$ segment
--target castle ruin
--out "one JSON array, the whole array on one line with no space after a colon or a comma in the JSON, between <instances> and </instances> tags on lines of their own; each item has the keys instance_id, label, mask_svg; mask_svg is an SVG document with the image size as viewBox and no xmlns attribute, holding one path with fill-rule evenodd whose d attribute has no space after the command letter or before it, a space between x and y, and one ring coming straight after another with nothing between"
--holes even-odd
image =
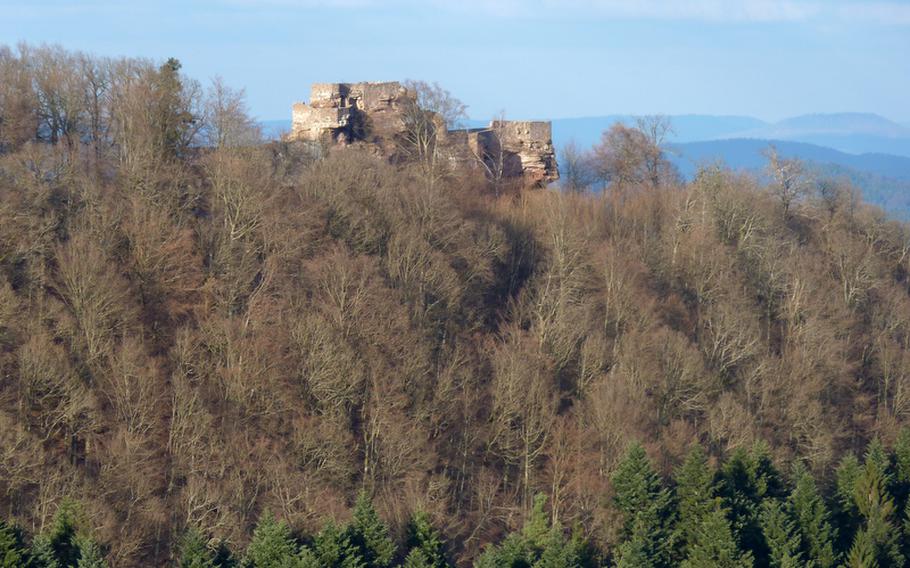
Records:
<instances>
[{"instance_id":1,"label":"castle ruin","mask_svg":"<svg viewBox=\"0 0 910 568\"><path fill-rule=\"evenodd\" d=\"M326 142L335 145L347 145L359 142L373 144L386 153L390 153L395 144L404 137L406 126L405 114L410 105L416 105L416 94L397 82L364 82L360 83L318 83L311 86L310 103L295 103L292 108L292 126L290 138L294 140ZM485 128L446 130L442 142L453 150L452 155L476 164L482 160L486 170L504 178L521 179L529 184L544 185L558 179L558 170L551 137L551 123L543 121L516 121L494 120Z\"/></svg>"}]
</instances>

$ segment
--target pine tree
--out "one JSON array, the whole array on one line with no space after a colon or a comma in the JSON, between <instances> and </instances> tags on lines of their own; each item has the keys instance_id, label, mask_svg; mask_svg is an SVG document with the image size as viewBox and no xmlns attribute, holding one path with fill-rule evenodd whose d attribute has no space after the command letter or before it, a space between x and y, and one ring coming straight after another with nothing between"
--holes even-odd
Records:
<instances>
[{"instance_id":1,"label":"pine tree","mask_svg":"<svg viewBox=\"0 0 910 568\"><path fill-rule=\"evenodd\" d=\"M857 533L852 546L850 549L846 559L845 568L878 568L879 565L876 559L875 547L871 539L865 530L860 530Z\"/></svg>"},{"instance_id":2,"label":"pine tree","mask_svg":"<svg viewBox=\"0 0 910 568\"><path fill-rule=\"evenodd\" d=\"M910 511L910 464L910 428L905 427L900 431L894 447L893 458L893 469L892 490L895 500L896 510L905 512L904 524L907 528L908 518L905 513ZM910 536L905 530L901 551L905 558L910 559Z\"/></svg>"},{"instance_id":3,"label":"pine tree","mask_svg":"<svg viewBox=\"0 0 910 568\"><path fill-rule=\"evenodd\" d=\"M395 545L389 537L387 527L379 517L370 499L365 492L361 492L358 497L354 509L352 522L348 529L351 542L369 567L388 567L395 555Z\"/></svg>"},{"instance_id":4,"label":"pine tree","mask_svg":"<svg viewBox=\"0 0 910 568\"><path fill-rule=\"evenodd\" d=\"M76 566L80 555L79 547L76 541L77 519L77 508L75 503L71 501L64 501L57 510L52 525L47 531L36 538L33 544L33 563L42 568L68 568Z\"/></svg>"},{"instance_id":5,"label":"pine tree","mask_svg":"<svg viewBox=\"0 0 910 568\"><path fill-rule=\"evenodd\" d=\"M859 526L861 519L854 497L856 487L856 483L862 472L859 462L853 454L847 454L841 461L836 470L835 511L834 518L837 529L836 540L836 550L844 552L850 549Z\"/></svg>"},{"instance_id":6,"label":"pine tree","mask_svg":"<svg viewBox=\"0 0 910 568\"><path fill-rule=\"evenodd\" d=\"M103 553L99 545L92 539L86 536L79 536L76 541L79 549L79 559L76 568L106 568L107 564L104 559Z\"/></svg>"},{"instance_id":7,"label":"pine tree","mask_svg":"<svg viewBox=\"0 0 910 568\"><path fill-rule=\"evenodd\" d=\"M428 515L423 512L418 512L413 516L408 529L408 543L409 552L404 564L406 568L444 568L447 564L445 554L445 544L441 536L432 525Z\"/></svg>"},{"instance_id":8,"label":"pine tree","mask_svg":"<svg viewBox=\"0 0 910 568\"><path fill-rule=\"evenodd\" d=\"M789 517L782 503L774 499L768 499L762 502L760 518L764 537L769 551L768 564L771 568L798 568L808 566L814 566L813 562L804 563L800 549L800 537L795 528L795 524Z\"/></svg>"},{"instance_id":9,"label":"pine tree","mask_svg":"<svg viewBox=\"0 0 910 568\"><path fill-rule=\"evenodd\" d=\"M213 568L216 566L215 561L215 553L207 545L205 540L199 531L191 527L185 533L180 545L180 553L179 568Z\"/></svg>"},{"instance_id":10,"label":"pine tree","mask_svg":"<svg viewBox=\"0 0 910 568\"><path fill-rule=\"evenodd\" d=\"M715 502L716 490L714 483L715 474L708 462L708 457L700 445L695 445L690 451L675 476L678 508L678 521L676 527L676 539L681 545L681 556L685 558L687 545L693 541L703 518L713 510Z\"/></svg>"},{"instance_id":11,"label":"pine tree","mask_svg":"<svg viewBox=\"0 0 910 568\"><path fill-rule=\"evenodd\" d=\"M522 528L522 534L532 548L543 549L550 532L550 527L549 516L546 509L546 495L542 494L537 494L534 498L532 509Z\"/></svg>"},{"instance_id":12,"label":"pine tree","mask_svg":"<svg viewBox=\"0 0 910 568\"><path fill-rule=\"evenodd\" d=\"M282 521L278 521L271 513L267 512L260 517L251 540L245 552L243 565L248 568L291 568L299 557L296 543L287 524Z\"/></svg>"},{"instance_id":13,"label":"pine tree","mask_svg":"<svg viewBox=\"0 0 910 568\"><path fill-rule=\"evenodd\" d=\"M834 550L834 543L836 539L836 534L830 523L827 507L818 492L814 479L802 464L798 463L794 467L793 472L794 488L789 499L790 508L796 523L796 528L801 540L801 549L805 558L814 563L815 568L833 568L837 560Z\"/></svg>"},{"instance_id":14,"label":"pine tree","mask_svg":"<svg viewBox=\"0 0 910 568\"><path fill-rule=\"evenodd\" d=\"M656 566L657 564L654 559L660 555L660 551L655 549L656 542L647 531L647 523L638 518L632 531L619 545L617 551L617 568L639 568Z\"/></svg>"},{"instance_id":15,"label":"pine tree","mask_svg":"<svg viewBox=\"0 0 910 568\"><path fill-rule=\"evenodd\" d=\"M887 476L883 471L880 463L874 460L867 460L860 475L855 482L854 496L857 509L866 522L861 533L864 539L869 539L877 562L884 566L903 566L904 558L900 551L900 533L894 525L894 502L887 490Z\"/></svg>"},{"instance_id":16,"label":"pine tree","mask_svg":"<svg viewBox=\"0 0 910 568\"><path fill-rule=\"evenodd\" d=\"M900 432L894 446L894 484L898 489L896 490L897 496L905 502L910 494L910 428L904 427Z\"/></svg>"},{"instance_id":17,"label":"pine tree","mask_svg":"<svg viewBox=\"0 0 910 568\"><path fill-rule=\"evenodd\" d=\"M718 506L704 517L695 535L695 540L691 543L686 560L681 564L681 568L753 568L753 558L751 553L740 550L735 539L728 519L725 510Z\"/></svg>"},{"instance_id":18,"label":"pine tree","mask_svg":"<svg viewBox=\"0 0 910 568\"><path fill-rule=\"evenodd\" d=\"M761 562L768 557L767 545L763 536L760 519L761 504L763 500L770 498L778 499L784 496L783 483L772 463L766 445L757 444L748 452L739 448L724 465L721 474L720 492L725 506L729 509L731 526L743 550L750 552L757 562Z\"/></svg>"},{"instance_id":19,"label":"pine tree","mask_svg":"<svg viewBox=\"0 0 910 568\"><path fill-rule=\"evenodd\" d=\"M623 534L629 544L619 548L619 561L621 566L631 566L631 562L640 563L643 554L649 566L670 566L673 547L672 534L670 530L673 520L673 513L670 493L662 486L660 478L653 469L643 447L634 443L613 475L612 480L615 495L614 500L618 509L625 515Z\"/></svg>"},{"instance_id":20,"label":"pine tree","mask_svg":"<svg viewBox=\"0 0 910 568\"><path fill-rule=\"evenodd\" d=\"M529 549L526 539L517 533L512 533L498 546L488 545L476 563L474 568L529 568L533 562L532 558L533 554Z\"/></svg>"},{"instance_id":21,"label":"pine tree","mask_svg":"<svg viewBox=\"0 0 910 568\"><path fill-rule=\"evenodd\" d=\"M348 533L338 528L333 522L328 522L315 537L311 547L305 547L302 552L302 558L313 563L303 562L303 566L317 566L321 568L362 568L366 566L357 549L352 544Z\"/></svg>"},{"instance_id":22,"label":"pine tree","mask_svg":"<svg viewBox=\"0 0 910 568\"><path fill-rule=\"evenodd\" d=\"M626 456L618 466L612 477L612 483L615 495L614 500L619 510L625 514L627 527L630 529L633 522L635 513L652 505L655 500L660 498L667 493L662 487L661 479L653 469L645 451L641 445L636 443L629 448Z\"/></svg>"},{"instance_id":23,"label":"pine tree","mask_svg":"<svg viewBox=\"0 0 910 568\"><path fill-rule=\"evenodd\" d=\"M558 527L553 527L549 532L541 553L539 557L532 566L535 568L577 568L583 565L581 555L580 544L579 540L572 538L567 541L562 534L562 530Z\"/></svg>"},{"instance_id":24,"label":"pine tree","mask_svg":"<svg viewBox=\"0 0 910 568\"><path fill-rule=\"evenodd\" d=\"M877 474L886 481L886 486L890 485L891 477L888 472L890 463L888 455L881 440L876 437L870 443L864 458L864 465L868 467L872 467L876 469Z\"/></svg>"},{"instance_id":25,"label":"pine tree","mask_svg":"<svg viewBox=\"0 0 910 568\"><path fill-rule=\"evenodd\" d=\"M545 506L545 496L536 495L534 505L520 532L511 533L499 546L488 546L476 564L477 568L574 568L591 565L590 553L584 541L577 533L567 540L564 535L563 527L557 525L551 526Z\"/></svg>"},{"instance_id":26,"label":"pine tree","mask_svg":"<svg viewBox=\"0 0 910 568\"><path fill-rule=\"evenodd\" d=\"M21 533L15 528L0 519L0 568L17 568L26 565L28 556L27 551L22 539Z\"/></svg>"}]
</instances>

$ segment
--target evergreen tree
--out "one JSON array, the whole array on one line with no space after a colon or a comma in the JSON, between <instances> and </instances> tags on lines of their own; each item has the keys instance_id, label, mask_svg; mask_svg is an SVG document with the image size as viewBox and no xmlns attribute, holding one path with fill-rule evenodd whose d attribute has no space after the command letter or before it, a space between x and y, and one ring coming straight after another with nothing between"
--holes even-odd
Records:
<instances>
[{"instance_id":1,"label":"evergreen tree","mask_svg":"<svg viewBox=\"0 0 910 568\"><path fill-rule=\"evenodd\" d=\"M226 543L222 541L215 547L214 566L221 568L233 568L239 565L239 563Z\"/></svg>"},{"instance_id":2,"label":"evergreen tree","mask_svg":"<svg viewBox=\"0 0 910 568\"><path fill-rule=\"evenodd\" d=\"M894 502L887 490L887 476L878 460L866 460L861 475L856 479L854 493L856 506L865 521L861 537L870 541L878 564L885 566L903 566L904 558L900 551L900 533L894 525Z\"/></svg>"},{"instance_id":3,"label":"evergreen tree","mask_svg":"<svg viewBox=\"0 0 910 568\"><path fill-rule=\"evenodd\" d=\"M445 554L445 544L440 534L434 528L427 514L423 512L418 512L413 517L408 528L408 543L409 552L404 564L408 568L444 568L447 564Z\"/></svg>"},{"instance_id":4,"label":"evergreen tree","mask_svg":"<svg viewBox=\"0 0 910 568\"><path fill-rule=\"evenodd\" d=\"M77 543L79 550L79 559L75 568L106 568L107 564L100 546L92 539L81 534L77 539Z\"/></svg>"},{"instance_id":5,"label":"evergreen tree","mask_svg":"<svg viewBox=\"0 0 910 568\"><path fill-rule=\"evenodd\" d=\"M795 527L795 523L790 519L782 503L773 499L768 499L762 502L760 518L763 532L769 553L768 564L771 568L789 568L814 567L814 562L803 562L800 548L800 537Z\"/></svg>"},{"instance_id":6,"label":"evergreen tree","mask_svg":"<svg viewBox=\"0 0 910 568\"><path fill-rule=\"evenodd\" d=\"M796 530L800 536L801 548L804 558L812 562L816 568L834 568L837 558L834 551L835 533L830 523L827 507L818 492L814 479L802 464L798 463L794 466L793 473L794 488L789 499L790 508L796 523Z\"/></svg>"},{"instance_id":7,"label":"evergreen tree","mask_svg":"<svg viewBox=\"0 0 910 568\"><path fill-rule=\"evenodd\" d=\"M870 442L864 457L864 466L874 468L879 476L886 482L886 488L890 485L891 477L888 471L890 463L889 457L880 439L876 437Z\"/></svg>"},{"instance_id":8,"label":"evergreen tree","mask_svg":"<svg viewBox=\"0 0 910 568\"><path fill-rule=\"evenodd\" d=\"M22 536L19 530L0 519L0 568L18 568L27 564L28 558L27 550L23 542Z\"/></svg>"},{"instance_id":9,"label":"evergreen tree","mask_svg":"<svg viewBox=\"0 0 910 568\"><path fill-rule=\"evenodd\" d=\"M894 447L893 458L893 467L892 492L895 499L895 506L897 511L904 511L904 538L902 539L901 552L905 558L910 559L910 535L905 531L908 526L908 515L910 504L910 428L905 427L900 431Z\"/></svg>"},{"instance_id":10,"label":"evergreen tree","mask_svg":"<svg viewBox=\"0 0 910 568\"><path fill-rule=\"evenodd\" d=\"M282 521L278 521L271 513L267 512L260 517L251 540L245 552L243 565L247 568L292 568L298 560L298 552L296 543L287 524Z\"/></svg>"},{"instance_id":11,"label":"evergreen tree","mask_svg":"<svg viewBox=\"0 0 910 568\"><path fill-rule=\"evenodd\" d=\"M846 559L845 568L878 568L879 565L876 559L875 547L868 533L864 530L857 531L857 533Z\"/></svg>"},{"instance_id":12,"label":"evergreen tree","mask_svg":"<svg viewBox=\"0 0 910 568\"><path fill-rule=\"evenodd\" d=\"M654 559L660 556L660 550L655 550L657 544L647 531L647 523L638 518L632 531L619 545L617 551L617 568L641 568L658 566Z\"/></svg>"},{"instance_id":13,"label":"evergreen tree","mask_svg":"<svg viewBox=\"0 0 910 568\"><path fill-rule=\"evenodd\" d=\"M57 510L55 517L49 529L34 540L32 556L34 564L41 568L68 568L75 567L79 560L80 552L76 537L77 525L77 508L75 503L71 501L64 501Z\"/></svg>"},{"instance_id":14,"label":"evergreen tree","mask_svg":"<svg viewBox=\"0 0 910 568\"><path fill-rule=\"evenodd\" d=\"M529 549L526 539L517 533L512 533L498 546L488 545L476 563L474 568L530 568L532 564L532 553Z\"/></svg>"},{"instance_id":15,"label":"evergreen tree","mask_svg":"<svg viewBox=\"0 0 910 568\"><path fill-rule=\"evenodd\" d=\"M199 531L192 527L187 530L182 539L179 552L180 556L179 563L179 568L213 568L216 566L215 561L215 553L207 545L205 540Z\"/></svg>"},{"instance_id":16,"label":"evergreen tree","mask_svg":"<svg viewBox=\"0 0 910 568\"><path fill-rule=\"evenodd\" d=\"M182 64L175 58L170 58L158 68L156 85L157 91L157 106L154 110L153 118L158 140L160 155L164 159L178 156L186 149L190 142L189 137L196 119L190 111L184 90L184 86L180 71Z\"/></svg>"},{"instance_id":17,"label":"evergreen tree","mask_svg":"<svg viewBox=\"0 0 910 568\"><path fill-rule=\"evenodd\" d=\"M321 568L364 568L365 564L358 551L352 544L348 533L338 528L333 522L328 522L315 537L311 547L306 547L302 550L303 566L317 566Z\"/></svg>"},{"instance_id":18,"label":"evergreen tree","mask_svg":"<svg viewBox=\"0 0 910 568\"><path fill-rule=\"evenodd\" d=\"M645 560L651 567L670 566L673 547L672 534L670 530L673 520L672 502L669 491L662 487L660 477L653 469L643 447L634 443L612 477L615 495L614 499L618 509L624 514L624 523L623 534L628 544L619 547L619 561L621 566L631 566L631 562L639 563ZM642 555L647 559L642 561Z\"/></svg>"},{"instance_id":19,"label":"evergreen tree","mask_svg":"<svg viewBox=\"0 0 910 568\"><path fill-rule=\"evenodd\" d=\"M584 541L577 533L567 540L561 526L551 526L545 506L546 498L542 495L536 495L534 505L520 532L512 533L498 546L488 546L476 565L480 568L502 568L506 567L521 568L573 568L590 565L590 553Z\"/></svg>"},{"instance_id":20,"label":"evergreen tree","mask_svg":"<svg viewBox=\"0 0 910 568\"><path fill-rule=\"evenodd\" d=\"M861 476L861 467L856 457L852 454L847 454L841 461L836 470L835 513L834 518L837 529L836 538L836 549L844 553L850 549L861 520L854 497L857 479Z\"/></svg>"},{"instance_id":21,"label":"evergreen tree","mask_svg":"<svg viewBox=\"0 0 910 568\"><path fill-rule=\"evenodd\" d=\"M907 501L910 494L910 428L905 427L901 429L894 447L894 461L893 465L894 475L893 483L895 496L899 505L903 506Z\"/></svg>"},{"instance_id":22,"label":"evergreen tree","mask_svg":"<svg viewBox=\"0 0 910 568\"><path fill-rule=\"evenodd\" d=\"M690 451L675 476L678 508L678 521L676 527L676 539L681 545L681 556L685 558L687 545L693 541L703 518L713 510L715 502L716 490L714 483L715 474L708 462L708 457L700 445L695 445Z\"/></svg>"},{"instance_id":23,"label":"evergreen tree","mask_svg":"<svg viewBox=\"0 0 910 568\"><path fill-rule=\"evenodd\" d=\"M689 545L687 559L681 564L681 568L753 568L753 558L751 553L740 550L735 539L725 510L718 506L704 517L696 533L694 541Z\"/></svg>"},{"instance_id":24,"label":"evergreen tree","mask_svg":"<svg viewBox=\"0 0 910 568\"><path fill-rule=\"evenodd\" d=\"M535 568L576 568L582 565L582 559L580 555L579 542L574 538L567 541L558 527L553 527L549 532L539 557L532 566Z\"/></svg>"},{"instance_id":25,"label":"evergreen tree","mask_svg":"<svg viewBox=\"0 0 910 568\"><path fill-rule=\"evenodd\" d=\"M762 531L760 515L762 501L769 498L778 499L784 495L783 484L779 475L772 463L766 445L757 444L748 452L742 449L737 449L722 468L720 490L725 506L729 509L731 526L743 550L748 551L760 566L768 556L768 550Z\"/></svg>"},{"instance_id":26,"label":"evergreen tree","mask_svg":"<svg viewBox=\"0 0 910 568\"><path fill-rule=\"evenodd\" d=\"M542 549L545 545L550 533L550 526L549 517L546 507L546 495L542 494L537 494L534 498L532 509L522 528L522 534L532 548Z\"/></svg>"},{"instance_id":27,"label":"evergreen tree","mask_svg":"<svg viewBox=\"0 0 910 568\"><path fill-rule=\"evenodd\" d=\"M388 528L379 517L370 499L365 492L361 492L358 497L354 509L352 522L348 529L348 533L352 544L358 551L361 558L371 567L384 567L389 566L395 554L395 545L388 535Z\"/></svg>"}]
</instances>

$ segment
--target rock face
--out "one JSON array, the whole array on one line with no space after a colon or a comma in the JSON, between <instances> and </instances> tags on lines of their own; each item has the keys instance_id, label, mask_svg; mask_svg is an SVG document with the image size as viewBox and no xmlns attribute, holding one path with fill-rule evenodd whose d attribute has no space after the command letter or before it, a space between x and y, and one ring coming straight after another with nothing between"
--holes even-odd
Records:
<instances>
[{"instance_id":1,"label":"rock face","mask_svg":"<svg viewBox=\"0 0 910 568\"><path fill-rule=\"evenodd\" d=\"M340 145L362 142L374 144L387 153L401 137L406 130L405 114L410 105L416 104L416 95L397 82L364 82L360 83L319 83L312 85L309 104L299 103L293 104L291 138L296 140L319 141ZM467 162L483 166L489 172L507 178L521 178L529 184L544 185L558 179L558 168L552 143L550 122L538 121L513 121L493 120L487 128L448 131L444 139L455 155L468 156Z\"/></svg>"},{"instance_id":2,"label":"rock face","mask_svg":"<svg viewBox=\"0 0 910 568\"><path fill-rule=\"evenodd\" d=\"M503 175L507 177L522 176L532 183L545 184L558 179L558 167L552 141L550 121L508 121L494 120L486 130L488 142L494 149L498 139L502 147L504 158Z\"/></svg>"},{"instance_id":3,"label":"rock face","mask_svg":"<svg viewBox=\"0 0 910 568\"><path fill-rule=\"evenodd\" d=\"M368 131L371 138L384 138L389 139L402 132L404 127L403 116L404 105L415 102L415 96L397 82L385 82L377 83L366 82L353 84L341 83L319 83L312 85L310 103L295 103L292 108L292 138L304 140L329 140L334 143L343 144L366 139Z\"/></svg>"}]
</instances>

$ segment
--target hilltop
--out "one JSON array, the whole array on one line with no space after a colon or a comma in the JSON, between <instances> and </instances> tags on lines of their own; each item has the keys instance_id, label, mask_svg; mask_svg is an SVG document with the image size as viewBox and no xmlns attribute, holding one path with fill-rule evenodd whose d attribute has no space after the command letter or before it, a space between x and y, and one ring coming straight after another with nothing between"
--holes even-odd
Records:
<instances>
[{"instance_id":1,"label":"hilltop","mask_svg":"<svg viewBox=\"0 0 910 568\"><path fill-rule=\"evenodd\" d=\"M365 145L262 140L240 93L216 81L206 90L181 71L180 61L108 60L45 48L0 54L0 434L0 557L47 566L314 566L589 566L618 565L706 566L721 553L741 565L835 565L860 558L896 565L907 553L902 532L910 502L910 228L864 202L848 182L810 177L798 161L771 154L767 180L715 166L684 180L658 143L660 122L610 129L595 159L605 191L569 191L510 182L479 166L434 157L443 124L426 120L430 151L419 153L403 139L400 159Z\"/></svg>"}]
</instances>

